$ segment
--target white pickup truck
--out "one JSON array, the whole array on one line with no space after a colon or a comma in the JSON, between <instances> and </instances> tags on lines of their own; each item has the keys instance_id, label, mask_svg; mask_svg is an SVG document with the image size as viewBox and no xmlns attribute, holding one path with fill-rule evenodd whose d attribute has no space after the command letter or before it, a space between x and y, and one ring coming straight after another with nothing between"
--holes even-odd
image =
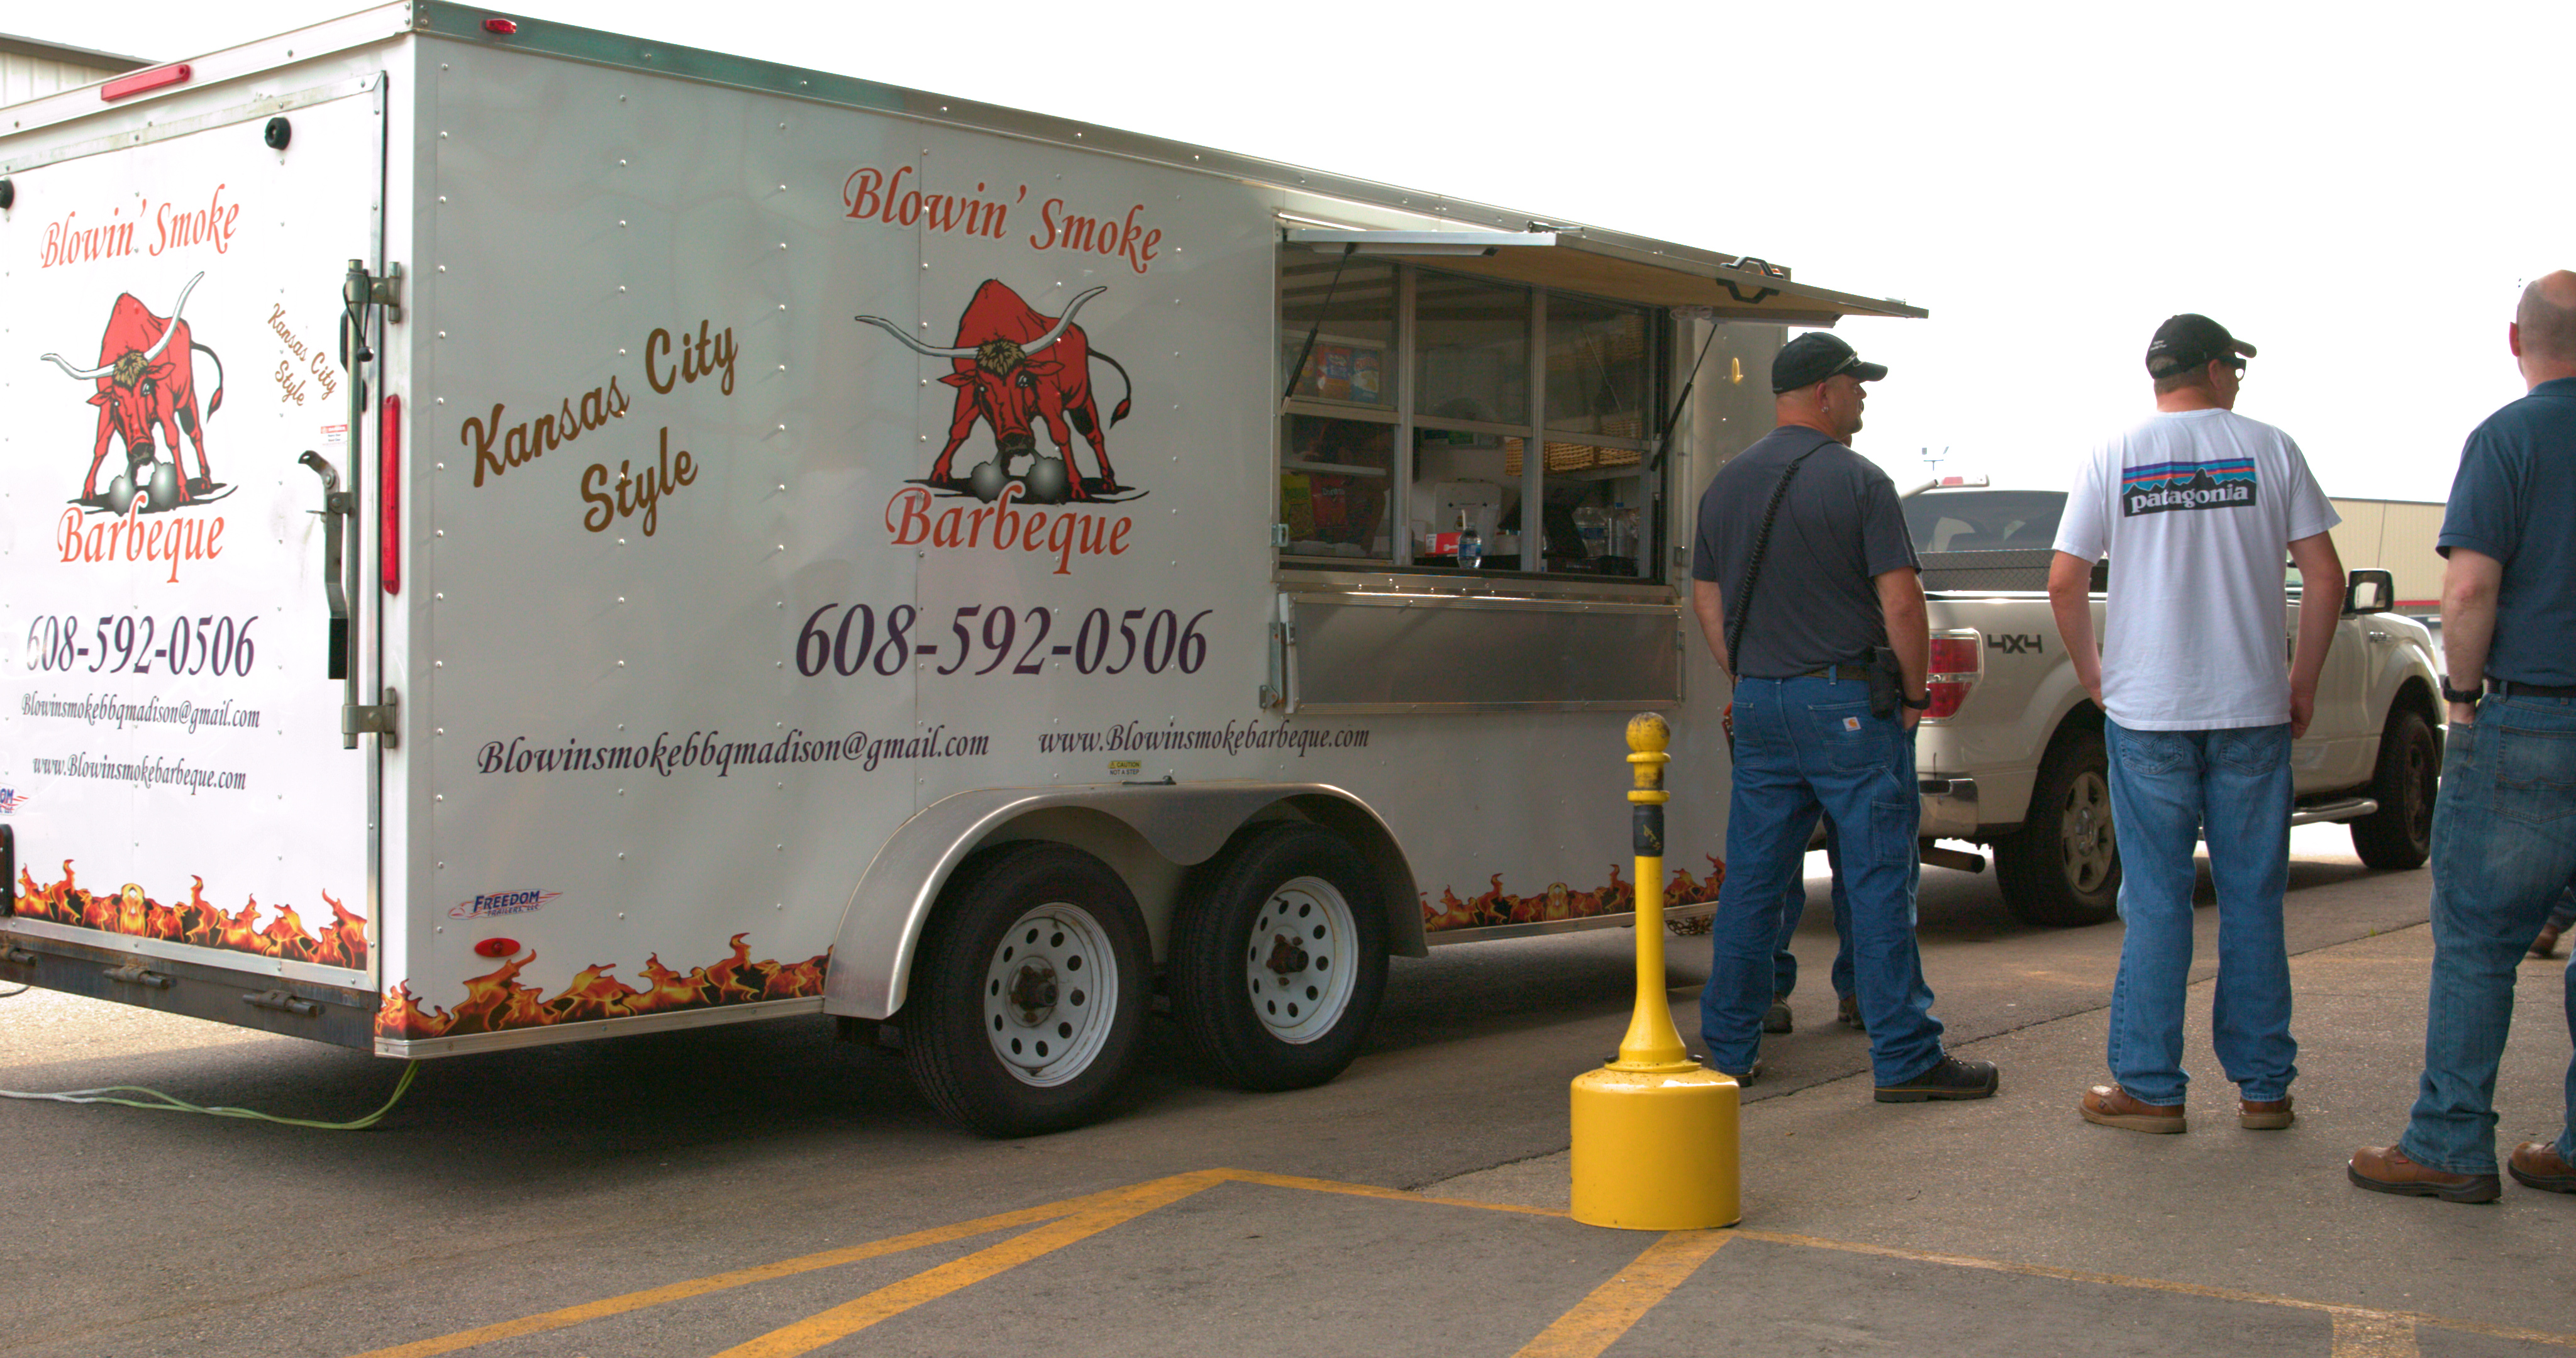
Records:
<instances>
[{"instance_id":1,"label":"white pickup truck","mask_svg":"<svg viewBox=\"0 0 2576 1358\"><path fill-rule=\"evenodd\" d=\"M2089 924L2112 918L2120 876L2100 712L2083 689L2058 637L2046 593L2046 577L2065 492L1940 485L1908 493L1904 507L1925 575L1931 634L1931 700L1917 743L1927 863L1974 867L1972 855L1929 847L1937 838L1991 845L2005 902L2018 918L2037 925ZM2440 764L2438 682L2431 635L2422 623L2389 611L2396 594L2389 571L2353 569L2339 593L2340 618L2310 727L2294 746L2296 823L2348 822L2359 857L2374 869L2411 869L2426 861ZM2285 629L2285 661L2304 593L2293 571ZM2103 566L2094 577L2097 630L2101 625Z\"/></svg>"}]
</instances>

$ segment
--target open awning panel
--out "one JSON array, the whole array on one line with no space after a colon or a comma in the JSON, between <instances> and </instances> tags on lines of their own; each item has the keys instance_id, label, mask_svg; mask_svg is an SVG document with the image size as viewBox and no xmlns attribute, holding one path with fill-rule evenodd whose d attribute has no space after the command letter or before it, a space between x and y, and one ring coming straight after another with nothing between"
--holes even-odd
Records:
<instances>
[{"instance_id":1,"label":"open awning panel","mask_svg":"<svg viewBox=\"0 0 2576 1358\"><path fill-rule=\"evenodd\" d=\"M1289 227L1286 242L1332 255L1343 251L1656 307L1703 309L1720 318L1827 327L1846 315L1926 318L1928 311L1896 300L1863 298L1792 281L1786 269L1749 257L1732 257L1645 242L1622 243L1568 231L1501 232L1356 230Z\"/></svg>"}]
</instances>

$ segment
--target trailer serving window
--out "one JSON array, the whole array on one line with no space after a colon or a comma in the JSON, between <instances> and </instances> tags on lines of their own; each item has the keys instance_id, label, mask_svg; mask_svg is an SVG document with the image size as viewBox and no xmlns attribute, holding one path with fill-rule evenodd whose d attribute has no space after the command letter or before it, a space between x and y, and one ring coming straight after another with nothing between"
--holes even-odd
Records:
<instances>
[{"instance_id":1,"label":"trailer serving window","mask_svg":"<svg viewBox=\"0 0 2576 1358\"><path fill-rule=\"evenodd\" d=\"M1282 404L1278 520L1284 531L1283 564L1385 566L1638 579L1654 577L1662 477L1651 453L1673 325L1659 310L1549 286L1488 279L1424 264L1373 258L1342 242L1285 245L1280 255Z\"/></svg>"},{"instance_id":2,"label":"trailer serving window","mask_svg":"<svg viewBox=\"0 0 2576 1358\"><path fill-rule=\"evenodd\" d=\"M1707 360L1701 380L1741 381L1741 364L1764 361L1785 325L1830 325L1844 315L1923 316L1920 309L1794 283L1784 267L1642 239L1576 229L1414 231L1322 226L1283 213L1279 256L1279 614L1272 635L1264 703L1290 715L1656 709L1679 701L1687 651L1675 540L1687 541L1689 513L1674 513L1681 438L1668 454L1659 441L1691 371ZM1694 327L1702 319L1755 326L1740 334Z\"/></svg>"}]
</instances>

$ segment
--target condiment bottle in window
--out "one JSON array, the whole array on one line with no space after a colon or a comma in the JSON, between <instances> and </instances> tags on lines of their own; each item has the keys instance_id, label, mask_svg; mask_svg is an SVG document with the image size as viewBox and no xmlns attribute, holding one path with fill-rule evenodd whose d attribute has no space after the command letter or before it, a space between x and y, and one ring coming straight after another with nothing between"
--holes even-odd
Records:
<instances>
[{"instance_id":1,"label":"condiment bottle in window","mask_svg":"<svg viewBox=\"0 0 2576 1358\"><path fill-rule=\"evenodd\" d=\"M1607 549L1607 512L1600 507L1587 505L1576 508L1573 515L1581 551L1585 557L1600 557Z\"/></svg>"}]
</instances>

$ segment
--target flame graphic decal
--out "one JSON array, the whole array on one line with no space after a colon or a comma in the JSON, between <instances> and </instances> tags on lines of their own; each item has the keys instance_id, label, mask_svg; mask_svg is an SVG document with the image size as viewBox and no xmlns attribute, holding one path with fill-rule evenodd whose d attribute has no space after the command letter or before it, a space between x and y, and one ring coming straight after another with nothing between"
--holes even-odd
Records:
<instances>
[{"instance_id":1,"label":"flame graphic decal","mask_svg":"<svg viewBox=\"0 0 2576 1358\"><path fill-rule=\"evenodd\" d=\"M644 989L630 986L613 976L615 964L592 964L577 972L561 993L549 999L542 991L521 986L516 978L537 959L535 951L509 961L493 972L465 980L466 998L452 1010L440 1007L425 1011L405 981L389 988L376 1025L379 1036L411 1040L555 1025L759 1001L810 997L822 994L829 952L801 962L751 961L745 933L731 938L731 957L681 974L664 967L657 954L649 955L643 970Z\"/></svg>"},{"instance_id":2,"label":"flame graphic decal","mask_svg":"<svg viewBox=\"0 0 2576 1358\"><path fill-rule=\"evenodd\" d=\"M1573 891L1564 882L1551 883L1543 892L1519 897L1504 891L1500 874L1491 875L1489 890L1463 902L1450 887L1444 887L1436 906L1425 892L1421 902L1426 931L1554 921L1630 912L1635 910L1635 885L1622 879L1620 866L1613 863L1606 884L1595 890ZM1723 861L1709 856L1711 871L1703 881L1677 865L1665 890L1665 905L1671 907L1704 903L1715 899L1724 875Z\"/></svg>"},{"instance_id":3,"label":"flame graphic decal","mask_svg":"<svg viewBox=\"0 0 2576 1358\"><path fill-rule=\"evenodd\" d=\"M64 861L60 882L40 887L25 868L20 870L17 912L22 917L121 934L343 968L364 969L369 963L365 920L349 912L326 891L319 894L334 916L318 935L308 931L293 906L276 906L276 917L262 927L258 901L249 897L237 913L205 900L203 877L192 875L187 901L168 905L152 899L141 885L129 883L107 894L89 891L77 886L71 860Z\"/></svg>"}]
</instances>

